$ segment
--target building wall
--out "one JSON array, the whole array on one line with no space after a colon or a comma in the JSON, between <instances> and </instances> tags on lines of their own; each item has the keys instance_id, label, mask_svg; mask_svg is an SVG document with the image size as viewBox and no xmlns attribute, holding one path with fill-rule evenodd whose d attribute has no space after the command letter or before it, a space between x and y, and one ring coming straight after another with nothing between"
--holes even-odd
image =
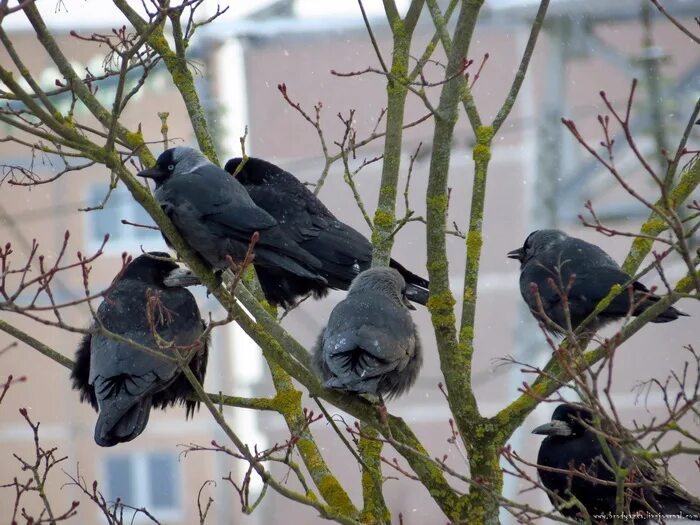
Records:
<instances>
[{"instance_id":1,"label":"building wall","mask_svg":"<svg viewBox=\"0 0 700 525\"><path fill-rule=\"evenodd\" d=\"M211 57L201 85L211 88L222 111L212 118L236 120L221 138L223 148L236 153L241 124L249 127L248 152L279 164L306 181L316 181L323 165L317 134L281 97L276 85L286 83L289 95L309 112L318 101L323 103L322 124L328 145L341 138L343 129L336 115L354 109L359 138L373 129L385 96L384 79L376 73L342 79L329 71L357 71L377 63L362 27L356 30L243 38L237 43L242 77L231 94L232 85L219 83L229 62ZM517 387L528 378L516 367L500 366L503 356L522 358L522 339L537 328L532 318L520 315L516 264L504 257L507 251L521 245L530 228L526 211L538 194L527 187L534 181L536 126L550 87L545 82L552 41L545 34L510 120L495 139L488 183L476 332L473 380L481 411L490 416L518 395ZM16 409L27 406L33 419L42 423L40 430L44 447L55 446L69 458L60 466L71 475L79 469L89 484L95 478L105 487L105 459L119 453L182 452L178 445L224 439L204 409L187 423L181 408L153 414L146 431L134 442L105 451L92 441L95 413L69 388L68 371L22 344L0 356L0 368L28 380L13 386L0 407L0 484L19 472L11 453L31 454L30 435ZM65 229L71 231L70 257L78 250L90 251L92 226L103 212L75 213L78 207L94 203L94 183L106 188L108 173L92 168L31 189L3 184L0 193L0 241L10 240L19 254L26 254L33 237L48 254L56 254ZM204 491L215 499L210 523L320 523L317 513L269 492L253 516L241 516L237 495L222 478L241 467L212 452L180 456L181 515L165 519L169 523L197 523L196 491L209 478L218 484ZM640 379L663 376L684 361L682 346L697 338L695 319L700 310L686 301L681 306L694 317L666 325L652 325L620 349L614 386L625 420L650 417L643 405L634 405L630 390ZM414 314L425 348L425 363L418 383L409 394L389 407L412 426L433 457L448 454L451 466L467 472L461 452L447 442L450 416L437 385L442 379L428 312L420 308ZM489 24L478 27L471 56L478 65L486 51L490 56L474 91L484 121L491 120L502 102L528 33L524 27ZM272 390L266 369L260 367L259 351L233 328L218 330L205 387L241 395L266 395ZM594 116L602 110L596 93L603 87L615 101L624 100L630 80L603 61L588 57L569 62L565 71L566 103L586 134L596 133ZM169 111L170 138L192 145L193 139L182 104L164 75L155 74L142 97L131 105L124 118L130 128L140 124L149 140L160 140L158 111ZM468 217L473 166L468 147L474 140L463 117L458 125L450 174L451 198L450 218L464 228ZM405 524L434 523L443 518L422 487L410 480L387 480L387 500L395 516L402 512ZM405 181L408 158L420 141L424 143L411 180L410 203L417 214L423 214L431 136L430 122L406 131L401 185ZM330 310L344 295L335 291L322 301L308 301L285 317L282 325L310 349ZM290 436L279 416L225 409L235 429L252 444L283 442ZM329 463L349 489L354 501L361 502L359 470L327 424L321 420L312 428ZM338 217L367 234L368 229L336 164L319 196ZM416 273L425 274L425 226L411 222L397 237L393 256ZM687 41L671 27L661 22L655 36L673 58L664 64L664 73L670 80L684 73L700 56L688 57ZM80 336L12 317L8 320L71 358ZM61 488L66 479L58 469L47 491L59 507L79 498L81 523L102 523L97 510L73 487ZM599 29L600 36L625 54L633 55L641 38L637 24L611 24ZM120 253L128 243L115 243L94 265L91 282L94 290L107 285L120 266ZM358 188L369 210L373 210L382 166L376 162L357 176ZM597 243L620 261L630 245L623 239L609 239L567 223L566 230ZM463 240L449 236L448 245L453 292L459 297L464 263ZM515 445L524 457L534 459L539 442L526 432L550 414L551 406L544 406L525 422L523 437ZM32 34L12 36L18 48L31 57L30 70L44 70L48 64ZM90 65L103 52L63 35L59 39L74 60ZM700 486L700 476L689 462L673 461L674 473L690 488ZM421 101L409 95L405 120L418 119L427 112ZM79 327L90 324L89 312L84 306L67 312L66 319ZM0 157L25 162L27 153L8 143L0 143ZM80 293L80 275L74 274L63 281L67 296ZM354 165L381 152L381 139L361 153ZM14 502L8 490L0 491L0 511L5 514ZM607 189L596 198L614 203L623 197L619 190ZM376 27L381 48L389 58L389 39L385 29ZM201 310L219 313L214 304L198 291ZM568 142L575 165L583 159L579 148ZM530 493L519 497L542 505L543 496ZM417 41L426 42L432 34L421 25ZM155 237L143 244L145 249L164 247ZM549 355L540 338L538 359L544 361ZM433 65L428 80L440 79L441 69ZM135 240L128 251L137 256L140 242ZM634 232L637 226L634 219L622 226ZM0 349L11 341L6 335L0 335ZM317 410L314 401L304 398L304 406ZM434 104L440 91L428 90ZM54 168L46 164L40 170L50 174ZM400 455L387 449L387 458ZM594 183L609 175L597 174Z\"/></svg>"}]
</instances>

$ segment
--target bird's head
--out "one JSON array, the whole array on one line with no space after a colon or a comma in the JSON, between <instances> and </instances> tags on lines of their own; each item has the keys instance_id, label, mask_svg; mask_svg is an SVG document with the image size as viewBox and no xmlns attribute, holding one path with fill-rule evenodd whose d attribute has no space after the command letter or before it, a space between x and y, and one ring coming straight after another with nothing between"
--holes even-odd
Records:
<instances>
[{"instance_id":1,"label":"bird's head","mask_svg":"<svg viewBox=\"0 0 700 525\"><path fill-rule=\"evenodd\" d=\"M232 158L227 161L224 167L225 171L232 175L236 175L237 179L238 178L244 177L245 167L251 159L249 158L244 160L243 158L238 157ZM238 167L241 166L238 173L235 171L240 168ZM241 167L242 162L243 164Z\"/></svg>"},{"instance_id":2,"label":"bird's head","mask_svg":"<svg viewBox=\"0 0 700 525\"><path fill-rule=\"evenodd\" d=\"M588 409L580 405L570 404L560 404L553 413L551 421L532 430L532 434L537 434L550 436L571 437L582 435L593 422L592 414Z\"/></svg>"},{"instance_id":3,"label":"bird's head","mask_svg":"<svg viewBox=\"0 0 700 525\"><path fill-rule=\"evenodd\" d=\"M160 252L147 252L132 260L121 275L120 280L127 279L131 279L154 285L167 287L188 286L194 284L199 284L199 281L190 270L178 266L168 253Z\"/></svg>"},{"instance_id":4,"label":"bird's head","mask_svg":"<svg viewBox=\"0 0 700 525\"><path fill-rule=\"evenodd\" d=\"M228 160L224 168L230 175L235 175L237 180L246 186L266 184L274 181L282 170L278 167L264 160L252 157L242 158L237 157Z\"/></svg>"},{"instance_id":5,"label":"bird's head","mask_svg":"<svg viewBox=\"0 0 700 525\"><path fill-rule=\"evenodd\" d=\"M559 230L548 229L538 230L531 233L526 239L522 247L511 251L507 253L507 257L518 260L521 264L521 266L533 257L550 249L558 243L563 241L569 237Z\"/></svg>"},{"instance_id":6,"label":"bird's head","mask_svg":"<svg viewBox=\"0 0 700 525\"><path fill-rule=\"evenodd\" d=\"M164 151L158 158L155 165L138 173L138 176L153 179L158 187L171 177L192 172L201 166L205 166L209 163L202 153L195 149L187 147L175 147Z\"/></svg>"},{"instance_id":7,"label":"bird's head","mask_svg":"<svg viewBox=\"0 0 700 525\"><path fill-rule=\"evenodd\" d=\"M366 290L378 291L390 297L410 310L416 309L406 296L406 284L404 279L398 271L392 268L382 267L375 267L364 271L357 275L350 286L349 293L357 292L361 293Z\"/></svg>"}]
</instances>

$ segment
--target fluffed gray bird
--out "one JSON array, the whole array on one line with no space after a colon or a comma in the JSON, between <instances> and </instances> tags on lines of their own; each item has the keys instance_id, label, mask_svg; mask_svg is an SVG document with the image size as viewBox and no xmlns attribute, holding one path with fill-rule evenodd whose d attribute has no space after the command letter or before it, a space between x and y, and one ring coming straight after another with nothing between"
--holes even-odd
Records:
<instances>
[{"instance_id":1,"label":"fluffed gray bird","mask_svg":"<svg viewBox=\"0 0 700 525\"><path fill-rule=\"evenodd\" d=\"M572 328L576 329L594 310L597 303L607 296L614 285L623 285L631 279L606 252L597 246L554 229L533 231L526 239L523 247L509 252L507 257L519 260L521 264L520 285L521 294L536 319L541 319L537 297L531 285L535 284L541 300L543 312L558 326L553 326L544 320L545 328L552 333L562 333L566 331L566 319L560 291L565 291L573 279L571 287L566 295ZM598 317L586 326L588 330L595 331L608 322L625 317L631 311L630 294L623 290ZM641 283L636 281L631 284L633 305L632 315L638 316L661 298L651 292ZM651 321L657 323L670 322L686 314L670 306Z\"/></svg>"},{"instance_id":2,"label":"fluffed gray bird","mask_svg":"<svg viewBox=\"0 0 700 525\"><path fill-rule=\"evenodd\" d=\"M230 256L235 262L243 262L252 237L258 231L259 238L254 248L254 266L281 275L292 275L296 278L317 285L325 285L326 281L320 274L321 262L299 246L296 241L284 233L275 219L255 204L241 184L222 169L208 161L200 152L192 148L176 147L167 150L160 155L155 166L140 172L139 176L154 179L156 188L154 194L156 199L190 247L216 269L226 269L228 265L226 256ZM284 282L281 278L275 285L284 287Z\"/></svg>"},{"instance_id":3,"label":"fluffed gray bird","mask_svg":"<svg viewBox=\"0 0 700 525\"><path fill-rule=\"evenodd\" d=\"M99 446L111 446L134 439L144 431L152 407L163 409L178 403L186 405L186 417L190 417L200 403L187 399L194 389L174 361L169 361L103 334L93 325L91 332L83 338L76 353L76 359L71 375L74 389L79 390L81 401L88 402L99 412L93 437ZM190 347L198 341L206 329L193 295L178 284L189 284L180 278L181 271L167 253L153 252L135 258L117 278L97 311L96 317L106 330L166 356L169 351L160 347L153 334L152 327L163 341L171 342L178 347ZM208 355L208 347L205 339L188 365L200 382L204 380ZM156 294L160 304L154 303L152 323L147 319L149 289L151 294Z\"/></svg>"},{"instance_id":4,"label":"fluffed gray bird","mask_svg":"<svg viewBox=\"0 0 700 525\"><path fill-rule=\"evenodd\" d=\"M314 351L313 361L324 382L325 387L389 398L401 395L414 384L422 364L421 344L416 327L408 310L415 309L406 297L406 284L402 276L394 269L377 267L362 272L354 279L344 300L337 304L331 313L328 323L319 336Z\"/></svg>"}]
</instances>

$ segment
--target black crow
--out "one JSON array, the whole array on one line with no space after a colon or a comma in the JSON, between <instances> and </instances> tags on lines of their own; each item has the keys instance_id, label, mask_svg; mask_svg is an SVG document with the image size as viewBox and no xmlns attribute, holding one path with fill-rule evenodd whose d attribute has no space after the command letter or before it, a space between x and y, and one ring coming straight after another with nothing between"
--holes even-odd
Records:
<instances>
[{"instance_id":1,"label":"black crow","mask_svg":"<svg viewBox=\"0 0 700 525\"><path fill-rule=\"evenodd\" d=\"M389 268L377 267L362 272L353 280L346 298L335 306L325 327L319 336L314 351L313 362L327 388L392 397L400 395L409 389L415 381L422 365L421 342L409 311L416 308L407 300L405 281L398 271Z\"/></svg>"},{"instance_id":2,"label":"black crow","mask_svg":"<svg viewBox=\"0 0 700 525\"><path fill-rule=\"evenodd\" d=\"M165 151L159 157L155 166L140 172L139 176L155 179L155 198L188 244L215 269L224 269L228 267L226 256L230 256L235 262L242 263L252 237L258 231L259 238L254 248L254 264L256 272L275 276L275 281L267 284L265 295L272 303L288 307L291 303L285 299L292 295L287 287L299 286L314 289L324 289L327 285L326 280L319 274L322 266L319 260L298 245L295 239L286 234L275 218L255 204L240 183L223 170L210 162L198 151L191 148L177 147Z\"/></svg>"},{"instance_id":3,"label":"black crow","mask_svg":"<svg viewBox=\"0 0 700 525\"><path fill-rule=\"evenodd\" d=\"M107 447L132 440L144 431L152 407L164 409L177 403L186 405L186 417L190 417L200 403L187 399L193 391L190 384L175 362L165 360L145 351L101 333L96 323L79 344L71 376L74 389L79 390L81 401L89 402L98 412L94 438L98 445ZM181 348L196 344L205 328L193 295L182 286L167 287L165 282L172 286L178 284L179 268L166 253L152 252L135 258L117 278L96 313L97 320L107 331L167 356L169 350L158 345L152 331L154 327L163 344L171 343ZM207 341L202 340L188 366L201 383L204 379L208 355ZM149 310L148 295L153 299ZM153 322L148 320L150 310Z\"/></svg>"},{"instance_id":4,"label":"black crow","mask_svg":"<svg viewBox=\"0 0 700 525\"><path fill-rule=\"evenodd\" d=\"M543 485L567 502L574 496L589 514L593 523L612 523L614 515L619 513L616 504L616 479L598 435L591 428L594 418L589 410L579 405L560 404L554 411L551 422L535 428L532 433L547 435L541 444L537 460L539 477ZM622 448L609 441L605 441L617 465L632 469L626 479L640 486L627 488L624 513L639 514L634 524L648 523L647 517L656 513L669 516L683 514L688 519L700 520L700 507L699 500L690 495L673 479L652 463L635 457L626 456ZM549 494L550 499L561 514L568 518L582 520L583 516L578 506L562 504ZM560 469L571 473L554 472L547 469ZM584 479L583 472L593 479Z\"/></svg>"},{"instance_id":5,"label":"black crow","mask_svg":"<svg viewBox=\"0 0 700 525\"><path fill-rule=\"evenodd\" d=\"M254 202L274 217L279 223L284 233L321 262L322 266L320 273L327 281L327 285L311 287L304 281L293 281L278 287L277 282L283 277L267 268L257 274L266 296L282 292L287 295L276 298L277 302L293 303L297 297L313 292L316 297L324 296L329 288L347 290L355 277L372 265L372 245L362 234L336 218L316 196L292 174L269 162L251 157L246 160L236 177L246 189ZM401 273L407 284L407 298L424 306L428 299L428 281L417 276L392 259L389 265ZM243 159L235 157L226 163L225 169L233 175Z\"/></svg>"},{"instance_id":6,"label":"black crow","mask_svg":"<svg viewBox=\"0 0 700 525\"><path fill-rule=\"evenodd\" d=\"M566 330L567 324L560 291L565 291L573 277L573 284L567 295L571 325L574 330L594 310L597 303L605 297L614 285L622 285L630 280L630 276L622 270L612 258L597 246L566 234L558 230L545 229L533 232L527 238L523 247L509 252L507 257L519 260L521 264L520 285L521 294L536 319L541 317L536 295L531 288L531 283L536 284L544 312L557 326L544 322L546 329L554 333L562 333ZM630 312L630 296L627 291L623 291L586 327L592 331L613 320L625 317ZM632 284L634 308L631 315L639 315L661 298L653 294L641 283L636 281ZM670 306L651 322L660 323L672 321L685 314Z\"/></svg>"}]
</instances>

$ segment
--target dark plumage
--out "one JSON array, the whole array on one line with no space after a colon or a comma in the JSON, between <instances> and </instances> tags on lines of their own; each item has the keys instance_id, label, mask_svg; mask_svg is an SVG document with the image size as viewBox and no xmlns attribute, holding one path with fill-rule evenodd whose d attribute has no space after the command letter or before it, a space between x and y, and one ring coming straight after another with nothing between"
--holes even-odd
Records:
<instances>
[{"instance_id":1,"label":"dark plumage","mask_svg":"<svg viewBox=\"0 0 700 525\"><path fill-rule=\"evenodd\" d=\"M387 268L372 268L359 274L352 283L345 299L336 305L331 314L326 327L320 334L314 350L313 361L327 388L334 388L346 391L392 397L400 395L409 389L415 381L422 365L422 356L420 340L409 311L414 308L405 296L406 287L404 279L396 270Z\"/></svg>"},{"instance_id":2,"label":"dark plumage","mask_svg":"<svg viewBox=\"0 0 700 525\"><path fill-rule=\"evenodd\" d=\"M523 247L509 252L507 257L519 260L521 264L520 288L523 298L536 318L540 318L536 296L531 289L531 283L536 283L545 314L560 328L552 326L545 322L545 326L550 332L559 333L564 331L567 323L559 290L565 290L574 275L575 279L567 296L572 328L576 329L585 318L593 312L597 303L605 297L614 285L622 285L630 280L630 276L622 270L614 260L600 248L583 240L571 237L558 230L538 230L528 236ZM613 320L625 317L630 310L630 297L628 292L622 291L599 316L586 327L592 331ZM651 293L642 283L636 281L632 284L634 307L632 315L639 315L661 298ZM672 321L685 314L670 306L651 322L660 323ZM547 282L553 278L555 286Z\"/></svg>"},{"instance_id":3,"label":"dark plumage","mask_svg":"<svg viewBox=\"0 0 700 525\"><path fill-rule=\"evenodd\" d=\"M254 249L254 265L257 272L275 276L275 290L266 295L271 302L285 306L290 304L283 299L289 295L286 289L289 283L301 283L313 289L326 286L326 281L320 274L321 262L304 249L282 229L275 218L254 203L240 183L219 167L211 163L198 151L191 148L177 147L165 151L160 156L155 167L140 172L139 176L155 179L155 197L188 244L215 269L224 269L228 267L226 256L231 256L234 261L239 263L243 261L252 236L256 231L260 235Z\"/></svg>"},{"instance_id":4,"label":"dark plumage","mask_svg":"<svg viewBox=\"0 0 700 525\"><path fill-rule=\"evenodd\" d=\"M176 364L99 333L97 326L93 325L91 332L83 338L77 350L75 364L71 374L74 389L79 390L81 401L89 402L98 412L94 438L99 446L109 446L132 440L144 431L152 407L163 409L178 403L186 405L186 417L190 417L199 403L186 399L192 391L190 383L179 371ZM158 296L161 306L154 309L155 328L160 337L180 347L193 345L206 329L194 298L189 291L181 287L166 288L164 279L175 285L172 279L179 271L179 267L165 253L153 252L138 257L131 262L121 275L116 277L112 287L97 311L97 319L108 331L166 355L169 351L158 347L147 318L147 294L149 290ZM205 375L208 355L207 340L188 364L201 383Z\"/></svg>"},{"instance_id":5,"label":"dark plumage","mask_svg":"<svg viewBox=\"0 0 700 525\"><path fill-rule=\"evenodd\" d=\"M614 482L615 478L598 436L590 427L593 419L590 411L582 406L562 404L555 409L551 422L533 429L533 433L547 435L540 447L537 462L542 467L573 471L583 469L591 476L601 481ZM664 476L662 470L653 464L634 457L625 456L624 451L612 442L607 442L616 464L633 469L628 479L643 486L627 488L626 506L625 513L642 513L639 519L635 519L634 523L640 525L650 522L643 515L657 513L666 515L683 514L689 519L700 520L700 501L689 494L670 476ZM542 485L568 502L573 494L589 514L593 522L613 523L612 515L616 514L616 486L606 485L575 475L549 471L545 468L537 468ZM568 518L582 520L583 516L578 507L561 505L550 495L552 502L562 515Z\"/></svg>"},{"instance_id":6,"label":"dark plumage","mask_svg":"<svg viewBox=\"0 0 700 525\"><path fill-rule=\"evenodd\" d=\"M322 266L319 273L326 279L327 284L322 285L291 279L265 268L257 273L265 295L279 303L293 303L297 297L313 292L316 297L324 296L329 288L347 290L354 277L371 266L372 256L372 245L362 234L336 218L316 196L292 174L269 162L255 158L248 158L236 177L245 188L256 205L265 210L277 220L284 233L321 262ZM392 259L389 265L400 272L407 284L406 296L412 301L425 305L428 298L428 281L414 274ZM233 175L243 159L235 158L227 161L225 169Z\"/></svg>"}]
</instances>

